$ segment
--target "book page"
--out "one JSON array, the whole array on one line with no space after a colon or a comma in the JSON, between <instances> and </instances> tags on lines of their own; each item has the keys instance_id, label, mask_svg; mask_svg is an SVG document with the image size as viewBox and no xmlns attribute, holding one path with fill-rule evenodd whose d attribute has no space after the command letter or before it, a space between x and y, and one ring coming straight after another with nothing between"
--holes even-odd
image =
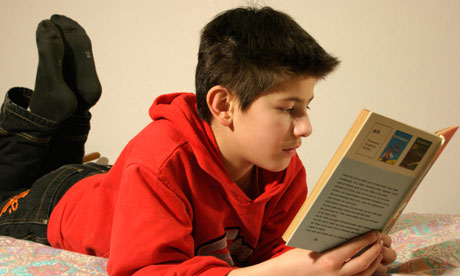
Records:
<instances>
[{"instance_id":1,"label":"book page","mask_svg":"<svg viewBox=\"0 0 460 276\"><path fill-rule=\"evenodd\" d=\"M373 230L381 230L393 216L408 194L412 193L414 185L419 177L425 173L431 161L441 145L442 138L403 124L377 114L372 113L354 140L349 147L333 172L326 180L326 184L321 184L322 188L304 218L288 241L288 245L316 251L322 251L336 246L352 238Z\"/></svg>"},{"instance_id":2,"label":"book page","mask_svg":"<svg viewBox=\"0 0 460 276\"><path fill-rule=\"evenodd\" d=\"M321 251L338 245L354 237L368 232L374 229L380 229L392 214L392 206L396 205L410 188L413 178L395 173L389 173L381 169L345 157L339 165L337 169L309 211L299 227L305 231L308 235L303 235L296 243L298 247L306 248L316 251Z\"/></svg>"}]
</instances>

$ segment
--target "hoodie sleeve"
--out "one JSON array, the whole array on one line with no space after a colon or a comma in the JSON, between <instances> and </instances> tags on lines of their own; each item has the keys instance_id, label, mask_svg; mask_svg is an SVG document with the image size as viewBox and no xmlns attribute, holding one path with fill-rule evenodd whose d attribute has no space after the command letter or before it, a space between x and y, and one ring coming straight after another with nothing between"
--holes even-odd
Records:
<instances>
[{"instance_id":1,"label":"hoodie sleeve","mask_svg":"<svg viewBox=\"0 0 460 276\"><path fill-rule=\"evenodd\" d=\"M307 193L306 174L305 169L299 159L295 168L296 173L287 184L287 190L278 200L266 208L270 215L266 218L260 234L259 244L255 254L251 258L250 263L255 264L278 256L292 249L292 247L286 246L282 236L302 205L306 198Z\"/></svg>"},{"instance_id":2,"label":"hoodie sleeve","mask_svg":"<svg viewBox=\"0 0 460 276\"><path fill-rule=\"evenodd\" d=\"M110 254L107 268L110 275L225 275L234 268L230 266L225 262L214 257L202 257L194 256L194 241L192 235L192 229L193 211L184 196L175 192L168 187L166 179L160 179L151 171L140 165L130 165L126 169L122 178L119 194L116 202L112 233Z\"/></svg>"}]
</instances>

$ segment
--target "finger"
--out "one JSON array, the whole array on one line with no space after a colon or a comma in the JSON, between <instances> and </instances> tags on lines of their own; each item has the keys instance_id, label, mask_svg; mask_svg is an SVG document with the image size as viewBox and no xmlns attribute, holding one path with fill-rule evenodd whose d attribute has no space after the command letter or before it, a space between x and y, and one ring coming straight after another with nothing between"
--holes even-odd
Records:
<instances>
[{"instance_id":1,"label":"finger","mask_svg":"<svg viewBox=\"0 0 460 276\"><path fill-rule=\"evenodd\" d=\"M360 273L356 274L358 276L370 276L375 274L380 267L381 266L382 255L379 255L366 270Z\"/></svg>"},{"instance_id":2,"label":"finger","mask_svg":"<svg viewBox=\"0 0 460 276\"><path fill-rule=\"evenodd\" d=\"M365 272L369 270L369 269L374 271L378 266L374 264L377 259L379 264L383 257L381 253L382 247L381 243L376 243L360 255L352 259L343 265L341 272L343 272L343 275L352 275Z\"/></svg>"},{"instance_id":3,"label":"finger","mask_svg":"<svg viewBox=\"0 0 460 276\"><path fill-rule=\"evenodd\" d=\"M388 247L385 247L385 245L382 249L382 256L383 254L382 264L387 265L395 261L397 257L397 255L396 251Z\"/></svg>"},{"instance_id":4,"label":"finger","mask_svg":"<svg viewBox=\"0 0 460 276\"><path fill-rule=\"evenodd\" d=\"M327 254L331 254L335 259L339 260L343 260L343 262L350 259L362 251L367 247L375 243L379 239L380 233L373 231L368 233L361 236L355 238L347 242L342 245L327 252Z\"/></svg>"},{"instance_id":5,"label":"finger","mask_svg":"<svg viewBox=\"0 0 460 276\"><path fill-rule=\"evenodd\" d=\"M382 239L384 243L384 246L389 247L391 247L392 243L392 240L390 236L386 234L382 234Z\"/></svg>"},{"instance_id":6,"label":"finger","mask_svg":"<svg viewBox=\"0 0 460 276\"><path fill-rule=\"evenodd\" d=\"M388 272L388 268L387 266L380 263L379 263L376 270L375 270L374 274L386 274Z\"/></svg>"}]
</instances>

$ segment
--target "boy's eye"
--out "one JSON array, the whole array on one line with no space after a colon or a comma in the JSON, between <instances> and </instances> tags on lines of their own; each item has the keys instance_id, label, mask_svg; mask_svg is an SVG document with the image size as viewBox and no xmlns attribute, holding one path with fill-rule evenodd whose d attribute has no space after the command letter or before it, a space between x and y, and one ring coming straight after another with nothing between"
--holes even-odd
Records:
<instances>
[{"instance_id":1,"label":"boy's eye","mask_svg":"<svg viewBox=\"0 0 460 276\"><path fill-rule=\"evenodd\" d=\"M279 108L280 110L286 113L292 113L294 111L294 107L290 107L286 108L282 107L283 108Z\"/></svg>"},{"instance_id":2,"label":"boy's eye","mask_svg":"<svg viewBox=\"0 0 460 276\"><path fill-rule=\"evenodd\" d=\"M307 110L310 110L310 106L308 104L305 108L305 112L304 110L301 109L303 108L292 106L294 107L279 107L278 109L283 113L288 114L291 116L295 116L295 117L299 116L303 116L303 114L305 114Z\"/></svg>"}]
</instances>

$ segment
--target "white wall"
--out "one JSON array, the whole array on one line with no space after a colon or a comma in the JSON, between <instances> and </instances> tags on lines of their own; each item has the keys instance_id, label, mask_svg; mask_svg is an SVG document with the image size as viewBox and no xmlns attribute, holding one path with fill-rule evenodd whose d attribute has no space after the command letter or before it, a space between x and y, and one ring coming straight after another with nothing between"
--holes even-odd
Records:
<instances>
[{"instance_id":1,"label":"white wall","mask_svg":"<svg viewBox=\"0 0 460 276\"><path fill-rule=\"evenodd\" d=\"M343 60L340 69L317 87L315 100L312 106L311 116L315 134L306 140L299 154L307 167L309 186L312 187L361 108L367 108L397 118L426 130L433 131L446 126L460 124L460 86L458 79L460 72L460 1L454 0L435 1L429 0L398 0L376 1L360 0L342 1L269 0L260 2L289 13L329 51ZM166 92L194 90L194 71L200 28L218 12L247 3L247 1L198 0L138 1L106 0L102 1L22 0L1 0L0 5L0 97L12 86L33 87L37 60L34 34L38 22L54 13L66 14L80 22L92 38L97 68L104 90L102 99L93 110L93 130L87 145L87 151L99 151L113 162L125 143L149 121L148 108L155 97ZM460 212L458 197L460 193L460 134L448 147L420 187L406 211L427 212Z\"/></svg>"}]
</instances>

